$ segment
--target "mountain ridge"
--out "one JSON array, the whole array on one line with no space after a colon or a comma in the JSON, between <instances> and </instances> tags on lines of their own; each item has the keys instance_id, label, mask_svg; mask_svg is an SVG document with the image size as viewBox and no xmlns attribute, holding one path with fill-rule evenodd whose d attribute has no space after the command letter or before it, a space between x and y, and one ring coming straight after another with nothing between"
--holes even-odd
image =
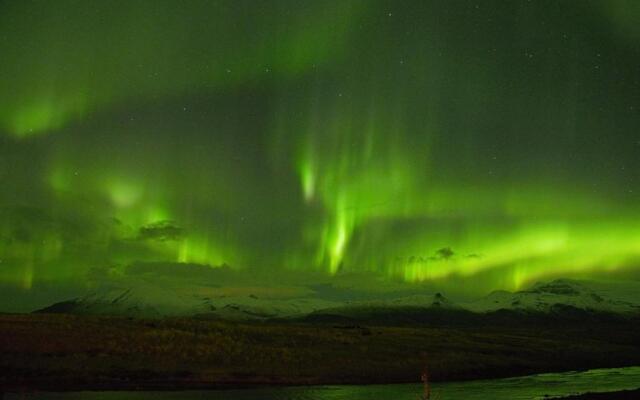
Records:
<instances>
[{"instance_id":1,"label":"mountain ridge","mask_svg":"<svg viewBox=\"0 0 640 400\"><path fill-rule=\"evenodd\" d=\"M457 321L478 322L483 318L497 320L508 315L519 318L549 316L555 317L600 316L606 315L627 316L640 315L640 302L632 302L627 299L611 297L612 290L607 293L592 288L588 282L565 279L537 283L526 289L514 292L499 290L473 301L458 303L451 300L440 292L429 295L414 295L382 300L352 301L330 301L308 296L285 298L263 298L252 294L208 296L184 294L185 289L163 288L153 284L136 282L125 286L100 288L90 292L81 297L56 303L33 312L102 315L117 315L147 318L156 318L176 316L233 320L250 320L347 321L387 320L401 322L433 322L444 323Z\"/></svg>"}]
</instances>

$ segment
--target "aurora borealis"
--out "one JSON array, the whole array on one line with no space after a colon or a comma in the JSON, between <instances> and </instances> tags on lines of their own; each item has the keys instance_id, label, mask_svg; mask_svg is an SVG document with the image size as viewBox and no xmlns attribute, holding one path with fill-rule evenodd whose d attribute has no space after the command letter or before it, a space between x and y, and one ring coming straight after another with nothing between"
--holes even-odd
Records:
<instances>
[{"instance_id":1,"label":"aurora borealis","mask_svg":"<svg viewBox=\"0 0 640 400\"><path fill-rule=\"evenodd\" d=\"M575 1L249 1L13 1L0 1L0 284L6 293L34 296L41 286L60 293L85 287L98 267L118 274L135 262L196 263L216 268L226 264L243 276L300 283L343 279L369 289L389 283L411 287L434 285L476 296L495 289L514 290L541 279L556 277L639 278L640 232L640 4L631 0Z\"/></svg>"}]
</instances>

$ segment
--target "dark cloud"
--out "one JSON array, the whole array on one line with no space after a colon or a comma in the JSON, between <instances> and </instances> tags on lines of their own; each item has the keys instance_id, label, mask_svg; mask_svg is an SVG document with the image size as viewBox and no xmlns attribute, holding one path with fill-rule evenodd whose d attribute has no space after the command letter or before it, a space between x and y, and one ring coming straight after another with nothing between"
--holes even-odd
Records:
<instances>
[{"instance_id":1,"label":"dark cloud","mask_svg":"<svg viewBox=\"0 0 640 400\"><path fill-rule=\"evenodd\" d=\"M142 240L155 240L160 241L177 240L182 239L185 235L184 229L176 225L171 221L161 221L143 226L139 228L137 239Z\"/></svg>"}]
</instances>

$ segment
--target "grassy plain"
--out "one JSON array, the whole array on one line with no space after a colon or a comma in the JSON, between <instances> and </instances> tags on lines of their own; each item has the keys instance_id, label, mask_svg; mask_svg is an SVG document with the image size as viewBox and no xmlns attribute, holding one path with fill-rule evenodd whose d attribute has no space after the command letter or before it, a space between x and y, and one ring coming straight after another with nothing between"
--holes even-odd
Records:
<instances>
[{"instance_id":1,"label":"grassy plain","mask_svg":"<svg viewBox=\"0 0 640 400\"><path fill-rule=\"evenodd\" d=\"M39 314L0 314L0 388L10 390L23 388L56 390L156 388L160 389L201 388L274 384L369 383L419 382L421 372L427 364L433 381L513 376L540 372L640 365L640 331L636 322L602 323L590 325L561 324L521 326L420 326L344 325L323 322L278 322L244 323L179 318L150 320L110 317Z\"/></svg>"}]
</instances>

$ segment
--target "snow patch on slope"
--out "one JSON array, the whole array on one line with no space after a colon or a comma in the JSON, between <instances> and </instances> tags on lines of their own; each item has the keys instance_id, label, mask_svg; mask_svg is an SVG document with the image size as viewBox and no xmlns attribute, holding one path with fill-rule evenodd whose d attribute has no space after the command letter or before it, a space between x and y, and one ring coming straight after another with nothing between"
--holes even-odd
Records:
<instances>
[{"instance_id":1,"label":"snow patch on slope","mask_svg":"<svg viewBox=\"0 0 640 400\"><path fill-rule=\"evenodd\" d=\"M500 310L512 310L546 312L552 312L560 306L568 306L587 311L609 312L625 314L640 312L640 304L627 296L622 296L615 288L615 284L599 285L589 281L581 281L565 279L561 279L550 282L535 284L529 289L512 293L507 291L496 291L481 299L464 305L468 310L476 312L490 312ZM640 285L636 284L636 289L640 289Z\"/></svg>"}]
</instances>

